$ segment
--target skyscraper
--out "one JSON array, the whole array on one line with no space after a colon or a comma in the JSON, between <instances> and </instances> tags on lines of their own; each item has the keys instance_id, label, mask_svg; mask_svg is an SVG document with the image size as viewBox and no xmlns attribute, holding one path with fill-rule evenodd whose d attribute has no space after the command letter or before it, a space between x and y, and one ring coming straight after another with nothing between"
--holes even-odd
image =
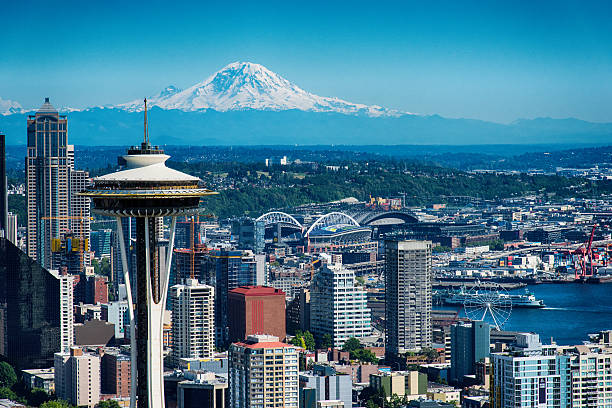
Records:
<instances>
[{"instance_id":1,"label":"skyscraper","mask_svg":"<svg viewBox=\"0 0 612 408\"><path fill-rule=\"evenodd\" d=\"M465 375L472 375L476 373L476 363L490 356L490 328L488 323L481 321L474 321L467 323L458 323L451 326L451 358L450 381L454 383L458 383L462 382Z\"/></svg>"},{"instance_id":2,"label":"skyscraper","mask_svg":"<svg viewBox=\"0 0 612 408\"><path fill-rule=\"evenodd\" d=\"M175 285L170 288L169 301L172 312L172 356L176 366L179 358L212 358L214 350L214 288L200 283L195 279L188 278L183 285Z\"/></svg>"},{"instance_id":3,"label":"skyscraper","mask_svg":"<svg viewBox=\"0 0 612 408\"><path fill-rule=\"evenodd\" d=\"M60 351L60 281L30 258L13 244L4 238L0 238L0 354L7 358L11 363L23 368L41 368L53 365L54 353Z\"/></svg>"},{"instance_id":4,"label":"skyscraper","mask_svg":"<svg viewBox=\"0 0 612 408\"><path fill-rule=\"evenodd\" d=\"M431 312L432 304L432 243L428 241L394 241L390 240L385 242L385 302L386 332L385 344L387 356L392 358L400 354L431 346L432 340Z\"/></svg>"},{"instance_id":5,"label":"skyscraper","mask_svg":"<svg viewBox=\"0 0 612 408\"><path fill-rule=\"evenodd\" d=\"M5 135L0 132L0 234L3 230L4 234L4 237L7 237L8 223L7 179L6 168L6 156Z\"/></svg>"},{"instance_id":6,"label":"skyscraper","mask_svg":"<svg viewBox=\"0 0 612 408\"><path fill-rule=\"evenodd\" d=\"M367 306L367 293L361 288L355 286L355 275L353 271L345 268L340 264L329 264L321 268L313 278L310 288L310 329L314 335L320 338L328 333L332 338L333 346L339 348L343 346L346 340L352 337L359 338L371 335L371 317L370 310Z\"/></svg>"},{"instance_id":7,"label":"skyscraper","mask_svg":"<svg viewBox=\"0 0 612 408\"><path fill-rule=\"evenodd\" d=\"M45 98L45 102L35 115L29 115L27 121L26 191L27 213L27 254L38 261L44 268L54 268L51 251L52 239L60 237L61 233L69 229L69 188L70 166L67 149L67 120L65 115L59 115L58 111L50 104L49 98Z\"/></svg>"},{"instance_id":8,"label":"skyscraper","mask_svg":"<svg viewBox=\"0 0 612 408\"><path fill-rule=\"evenodd\" d=\"M268 408L279 407L298 408L298 354L295 346L279 342L278 337L266 335L251 335L246 341L232 344L229 349L229 367L230 407L235 408L249 408L253 407Z\"/></svg>"}]
</instances>

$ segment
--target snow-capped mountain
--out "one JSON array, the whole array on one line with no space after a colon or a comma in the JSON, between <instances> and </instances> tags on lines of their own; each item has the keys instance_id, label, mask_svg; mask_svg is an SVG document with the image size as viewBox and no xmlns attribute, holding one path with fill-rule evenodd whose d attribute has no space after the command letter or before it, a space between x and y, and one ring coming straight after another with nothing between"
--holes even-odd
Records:
<instances>
[{"instance_id":1,"label":"snow-capped mountain","mask_svg":"<svg viewBox=\"0 0 612 408\"><path fill-rule=\"evenodd\" d=\"M381 116L402 116L404 112L389 110L379 106L353 103L337 98L317 96L304 90L261 65L249 62L233 62L203 81L183 90L170 85L158 94L148 99L149 104L166 110L175 109L185 111L196 111L210 109L218 111L249 110L283 111L288 110L296 110L316 112L333 112L354 115ZM141 111L144 103L140 100L112 106L112 107L129 111Z\"/></svg>"},{"instance_id":2,"label":"snow-capped mountain","mask_svg":"<svg viewBox=\"0 0 612 408\"><path fill-rule=\"evenodd\" d=\"M16 113L22 113L26 111L23 108L18 102L7 99L2 99L0 96L0 115L8 115Z\"/></svg>"}]
</instances>

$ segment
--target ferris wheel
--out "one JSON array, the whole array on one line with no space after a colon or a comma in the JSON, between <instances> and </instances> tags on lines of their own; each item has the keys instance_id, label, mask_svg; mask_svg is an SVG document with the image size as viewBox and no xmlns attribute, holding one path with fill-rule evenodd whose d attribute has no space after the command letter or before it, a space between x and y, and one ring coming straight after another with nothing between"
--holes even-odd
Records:
<instances>
[{"instance_id":1,"label":"ferris wheel","mask_svg":"<svg viewBox=\"0 0 612 408\"><path fill-rule=\"evenodd\" d=\"M487 282L486 286L478 280L466 294L464 304L464 309L467 317L471 320L480 320L485 321L500 330L510 317L512 309L512 299L505 289L499 284L492 282Z\"/></svg>"}]
</instances>

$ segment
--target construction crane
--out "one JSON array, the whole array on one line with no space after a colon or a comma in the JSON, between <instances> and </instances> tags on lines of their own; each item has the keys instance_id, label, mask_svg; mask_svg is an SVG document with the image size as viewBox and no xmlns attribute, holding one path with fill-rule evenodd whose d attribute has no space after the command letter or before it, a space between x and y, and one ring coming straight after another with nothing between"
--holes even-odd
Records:
<instances>
[{"instance_id":1,"label":"construction crane","mask_svg":"<svg viewBox=\"0 0 612 408\"><path fill-rule=\"evenodd\" d=\"M83 222L85 220L93 220L93 217L83 216L81 212L81 216L70 216L48 217L41 217L41 219L46 220L79 220L79 233L78 237L79 241L79 267L83 272L84 266L84 253ZM70 230L61 231L61 232L66 232ZM52 252L57 252L56 250Z\"/></svg>"},{"instance_id":2,"label":"construction crane","mask_svg":"<svg viewBox=\"0 0 612 408\"><path fill-rule=\"evenodd\" d=\"M180 253L188 253L190 257L190 278L193 279L195 278L195 261L196 253L206 252L207 250L206 245L201 243L200 236L199 232L197 235L197 244L195 241L196 232L195 227L196 224L200 224L200 215L197 215L197 221L196 220L196 216L185 217L185 221L181 221L178 223L187 223L191 224L190 233L190 248L179 248L175 249L175 252ZM208 218L214 218L214 215L210 214L203 214L202 216Z\"/></svg>"},{"instance_id":3,"label":"construction crane","mask_svg":"<svg viewBox=\"0 0 612 408\"><path fill-rule=\"evenodd\" d=\"M576 263L575 268L575 279L580 280L585 279L594 275L593 266L593 240L595 231L598 225L596 224L592 226L591 233L587 241L580 247L574 251L574 255L578 255L579 257Z\"/></svg>"}]
</instances>

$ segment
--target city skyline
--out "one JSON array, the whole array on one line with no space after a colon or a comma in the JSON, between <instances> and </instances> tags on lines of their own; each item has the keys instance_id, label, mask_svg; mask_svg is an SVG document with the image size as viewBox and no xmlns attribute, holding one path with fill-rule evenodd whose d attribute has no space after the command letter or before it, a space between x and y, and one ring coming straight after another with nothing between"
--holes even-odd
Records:
<instances>
[{"instance_id":1,"label":"city skyline","mask_svg":"<svg viewBox=\"0 0 612 408\"><path fill-rule=\"evenodd\" d=\"M521 118L548 117L573 117L596 122L612 122L612 117L605 107L612 98L612 90L606 79L612 62L608 46L611 30L607 22L612 11L609 5L600 3L558 2L479 4L459 5L449 2L436 5L384 3L374 8L366 3L357 3L350 9L341 5L297 4L287 7L272 3L256 5L243 4L229 11L221 4L184 2L167 14L162 3L150 2L146 7L139 4L122 5L122 13L116 14L113 5L50 8L42 2L26 10L19 4L6 4L5 12L7 23L3 45L5 60L0 66L0 75L11 80L0 83L0 99L17 101L27 108L38 106L41 96L52 96L57 105L79 108L124 102L155 94L169 85L186 88L233 61L250 61L264 65L314 94L416 113L480 119L506 123ZM42 36L55 39L56 52L39 64L28 64L26 50ZM24 25L18 16L27 14L30 24ZM49 15L54 17L56 25L44 24ZM80 32L80 36L71 36L72 29Z\"/></svg>"}]
</instances>

